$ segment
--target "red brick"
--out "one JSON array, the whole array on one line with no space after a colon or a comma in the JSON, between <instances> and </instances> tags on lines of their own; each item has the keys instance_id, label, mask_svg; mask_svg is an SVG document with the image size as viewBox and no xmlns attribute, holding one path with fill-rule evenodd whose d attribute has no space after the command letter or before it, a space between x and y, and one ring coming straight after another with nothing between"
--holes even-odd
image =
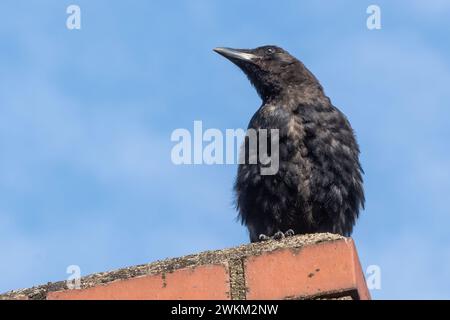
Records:
<instances>
[{"instance_id":1,"label":"red brick","mask_svg":"<svg viewBox=\"0 0 450 320\"><path fill-rule=\"evenodd\" d=\"M206 265L193 268L188 268L179 270L169 273L139 277L125 280L119 280L106 284L79 290L69 290L49 293L46 299L53 300L111 300L120 299L127 300L131 299L136 300L147 300L156 299L160 300L173 299L230 299L229 274L226 265Z\"/></svg>"},{"instance_id":2,"label":"red brick","mask_svg":"<svg viewBox=\"0 0 450 320\"><path fill-rule=\"evenodd\" d=\"M310 297L341 292L358 292L359 299L370 299L352 239L343 239L309 246L298 249L281 249L258 256L247 257L244 263L247 292L247 299L279 299L303 297Z\"/></svg>"}]
</instances>

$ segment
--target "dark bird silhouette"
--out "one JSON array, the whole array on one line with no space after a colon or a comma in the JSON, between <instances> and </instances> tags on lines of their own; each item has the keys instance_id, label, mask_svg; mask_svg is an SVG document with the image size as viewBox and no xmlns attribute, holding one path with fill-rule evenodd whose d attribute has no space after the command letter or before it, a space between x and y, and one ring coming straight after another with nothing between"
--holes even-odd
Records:
<instances>
[{"instance_id":1,"label":"dark bird silhouette","mask_svg":"<svg viewBox=\"0 0 450 320\"><path fill-rule=\"evenodd\" d=\"M237 65L247 76L262 100L262 105L251 119L248 128L256 131L278 129L278 151L276 155L269 145L267 155L279 157L278 170L273 174L262 174L262 169L268 165L259 160L255 163L248 163L252 153L248 133L243 145L245 162L239 165L235 186L236 205L242 223L247 226L252 243L272 237L277 239L296 234L327 232L336 233L347 236L351 234L360 210L364 207L363 172L359 160L359 147L349 122L343 113L333 106L316 77L301 62L284 50L275 46L266 46L253 49L241 49L219 48L213 50ZM257 134L257 152L258 158L261 144L271 138L271 133L264 136Z\"/></svg>"}]
</instances>

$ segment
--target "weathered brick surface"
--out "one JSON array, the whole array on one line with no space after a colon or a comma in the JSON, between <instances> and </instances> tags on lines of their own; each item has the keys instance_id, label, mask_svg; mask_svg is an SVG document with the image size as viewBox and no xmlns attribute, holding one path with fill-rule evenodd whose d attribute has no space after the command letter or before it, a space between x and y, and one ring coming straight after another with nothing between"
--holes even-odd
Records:
<instances>
[{"instance_id":1,"label":"weathered brick surface","mask_svg":"<svg viewBox=\"0 0 450 320\"><path fill-rule=\"evenodd\" d=\"M355 256L353 241L344 239L336 241L322 243L297 249L286 248L278 250L259 256L251 256L245 259L245 277L247 289L247 299L272 299L303 298L340 293L357 293L361 285L357 282L361 280L358 273L362 271ZM367 292L361 292L360 298L368 298Z\"/></svg>"},{"instance_id":2,"label":"weathered brick surface","mask_svg":"<svg viewBox=\"0 0 450 320\"><path fill-rule=\"evenodd\" d=\"M338 235L328 234L314 234L291 237L283 240L244 245L234 248L205 252L184 257L164 260L148 264L87 276L81 279L81 290L68 290L64 281L16 291L0 295L0 299L119 299L300 299L333 298L370 299L353 241Z\"/></svg>"},{"instance_id":3,"label":"weathered brick surface","mask_svg":"<svg viewBox=\"0 0 450 320\"><path fill-rule=\"evenodd\" d=\"M125 280L120 280L107 284L80 290L70 290L51 292L47 295L47 299L52 300L114 300L118 299L125 300L177 300L181 299L202 300L208 300L212 299L223 300L230 298L229 276L228 271L225 265L206 265L183 269L177 271L172 273L165 273L149 276L142 276Z\"/></svg>"}]
</instances>

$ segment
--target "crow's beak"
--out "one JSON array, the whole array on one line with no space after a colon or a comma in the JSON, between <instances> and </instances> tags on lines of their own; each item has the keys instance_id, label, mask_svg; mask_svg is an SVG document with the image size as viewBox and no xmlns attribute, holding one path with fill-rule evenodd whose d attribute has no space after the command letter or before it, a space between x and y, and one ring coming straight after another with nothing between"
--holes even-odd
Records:
<instances>
[{"instance_id":1,"label":"crow's beak","mask_svg":"<svg viewBox=\"0 0 450 320\"><path fill-rule=\"evenodd\" d=\"M212 49L217 53L232 61L245 61L252 62L257 56L248 52L246 52L246 50L239 49L223 48L219 47L219 48Z\"/></svg>"}]
</instances>

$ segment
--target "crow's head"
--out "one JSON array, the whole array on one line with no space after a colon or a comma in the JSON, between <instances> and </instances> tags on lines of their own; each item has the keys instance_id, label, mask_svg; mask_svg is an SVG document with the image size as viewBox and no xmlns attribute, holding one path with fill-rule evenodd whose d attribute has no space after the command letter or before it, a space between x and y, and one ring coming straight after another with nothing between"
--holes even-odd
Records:
<instances>
[{"instance_id":1,"label":"crow's head","mask_svg":"<svg viewBox=\"0 0 450 320\"><path fill-rule=\"evenodd\" d=\"M263 100L275 95L279 94L284 90L290 87L317 82L316 78L306 68L301 62L284 50L276 46L264 46L254 49L242 49L220 48L215 48L214 51L227 58L239 67L248 77Z\"/></svg>"}]
</instances>

